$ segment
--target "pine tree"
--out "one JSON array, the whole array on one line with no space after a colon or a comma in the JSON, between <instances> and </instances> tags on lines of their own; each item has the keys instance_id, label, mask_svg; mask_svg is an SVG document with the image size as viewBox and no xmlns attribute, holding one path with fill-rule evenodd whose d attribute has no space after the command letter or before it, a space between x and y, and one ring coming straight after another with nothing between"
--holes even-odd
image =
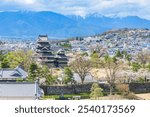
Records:
<instances>
[{"instance_id":1,"label":"pine tree","mask_svg":"<svg viewBox=\"0 0 150 117\"><path fill-rule=\"evenodd\" d=\"M103 96L103 91L102 93L103 89L101 88L100 87L98 83L93 83L92 87L91 88L91 92L90 97L93 99L98 99L98 98Z\"/></svg>"}]
</instances>

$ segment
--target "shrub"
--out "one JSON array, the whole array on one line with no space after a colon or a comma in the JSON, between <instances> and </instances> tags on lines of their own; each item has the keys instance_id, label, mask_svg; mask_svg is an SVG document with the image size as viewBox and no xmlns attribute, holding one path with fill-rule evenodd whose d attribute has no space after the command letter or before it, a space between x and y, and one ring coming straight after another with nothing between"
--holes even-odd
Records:
<instances>
[{"instance_id":1,"label":"shrub","mask_svg":"<svg viewBox=\"0 0 150 117\"><path fill-rule=\"evenodd\" d=\"M117 91L122 95L124 96L129 94L129 85L127 84L117 84L116 87Z\"/></svg>"},{"instance_id":2,"label":"shrub","mask_svg":"<svg viewBox=\"0 0 150 117\"><path fill-rule=\"evenodd\" d=\"M93 99L98 99L98 98L103 96L103 91L102 93L103 89L101 88L100 88L98 83L93 83L92 87L91 88L91 92L90 97Z\"/></svg>"},{"instance_id":3,"label":"shrub","mask_svg":"<svg viewBox=\"0 0 150 117\"><path fill-rule=\"evenodd\" d=\"M146 79L142 77L140 77L135 81L138 83L145 83Z\"/></svg>"}]
</instances>

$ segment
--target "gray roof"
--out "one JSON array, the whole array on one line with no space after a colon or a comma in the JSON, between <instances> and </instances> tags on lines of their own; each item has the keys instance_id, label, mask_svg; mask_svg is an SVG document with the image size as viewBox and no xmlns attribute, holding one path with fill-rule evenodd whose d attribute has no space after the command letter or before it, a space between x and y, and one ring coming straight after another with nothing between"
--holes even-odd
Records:
<instances>
[{"instance_id":1,"label":"gray roof","mask_svg":"<svg viewBox=\"0 0 150 117\"><path fill-rule=\"evenodd\" d=\"M0 99L36 99L36 98L41 96L43 95L43 91L42 90L39 86L37 82L33 83L25 82L0 82L1 91L0 92Z\"/></svg>"},{"instance_id":2,"label":"gray roof","mask_svg":"<svg viewBox=\"0 0 150 117\"><path fill-rule=\"evenodd\" d=\"M57 52L57 54L65 54L65 53L64 49L59 49Z\"/></svg>"},{"instance_id":3,"label":"gray roof","mask_svg":"<svg viewBox=\"0 0 150 117\"><path fill-rule=\"evenodd\" d=\"M48 41L48 36L46 35L39 35L38 40L39 41Z\"/></svg>"},{"instance_id":4,"label":"gray roof","mask_svg":"<svg viewBox=\"0 0 150 117\"><path fill-rule=\"evenodd\" d=\"M17 80L15 79L21 78L25 79L27 76L27 72L22 69L22 68L18 66L19 67L17 67L14 69L7 69L9 68L0 69L0 80L7 79L12 79Z\"/></svg>"}]
</instances>

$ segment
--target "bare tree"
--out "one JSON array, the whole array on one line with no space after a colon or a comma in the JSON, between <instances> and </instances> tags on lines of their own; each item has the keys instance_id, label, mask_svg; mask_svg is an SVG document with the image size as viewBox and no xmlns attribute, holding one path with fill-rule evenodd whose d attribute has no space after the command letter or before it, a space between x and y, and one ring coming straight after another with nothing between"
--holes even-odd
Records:
<instances>
[{"instance_id":1,"label":"bare tree","mask_svg":"<svg viewBox=\"0 0 150 117\"><path fill-rule=\"evenodd\" d=\"M71 61L70 65L74 72L78 74L81 80L82 85L83 84L86 76L87 76L91 68L91 62L85 58L83 57L80 57L76 58L72 63Z\"/></svg>"},{"instance_id":2,"label":"bare tree","mask_svg":"<svg viewBox=\"0 0 150 117\"><path fill-rule=\"evenodd\" d=\"M115 82L119 79L115 79L117 78L117 74L121 68L121 63L114 57L109 57L107 54L107 57L106 55L103 63L103 65L105 69L106 75L106 79L109 85L110 89L110 95L112 95L112 91L114 90L115 84Z\"/></svg>"},{"instance_id":3,"label":"bare tree","mask_svg":"<svg viewBox=\"0 0 150 117\"><path fill-rule=\"evenodd\" d=\"M91 45L90 50L93 54L94 52L98 53L99 58L106 54L107 52L105 48L101 45L99 44L94 45L96 46L92 46Z\"/></svg>"},{"instance_id":4,"label":"bare tree","mask_svg":"<svg viewBox=\"0 0 150 117\"><path fill-rule=\"evenodd\" d=\"M150 61L150 51L142 51L138 53L137 56L137 61L141 63L145 69L145 66L149 61L150 63L149 59Z\"/></svg>"}]
</instances>

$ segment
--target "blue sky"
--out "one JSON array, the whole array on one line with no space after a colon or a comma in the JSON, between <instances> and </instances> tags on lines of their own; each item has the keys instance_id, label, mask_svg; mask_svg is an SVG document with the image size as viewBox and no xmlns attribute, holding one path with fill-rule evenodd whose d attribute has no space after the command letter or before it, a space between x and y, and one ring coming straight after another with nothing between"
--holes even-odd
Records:
<instances>
[{"instance_id":1,"label":"blue sky","mask_svg":"<svg viewBox=\"0 0 150 117\"><path fill-rule=\"evenodd\" d=\"M0 0L0 11L5 11L22 10L41 11L51 11L67 15L71 15L71 14L84 16L88 14L94 13L98 13L107 16L123 17L126 16L138 16L142 18L149 19L150 19L150 0Z\"/></svg>"}]
</instances>

